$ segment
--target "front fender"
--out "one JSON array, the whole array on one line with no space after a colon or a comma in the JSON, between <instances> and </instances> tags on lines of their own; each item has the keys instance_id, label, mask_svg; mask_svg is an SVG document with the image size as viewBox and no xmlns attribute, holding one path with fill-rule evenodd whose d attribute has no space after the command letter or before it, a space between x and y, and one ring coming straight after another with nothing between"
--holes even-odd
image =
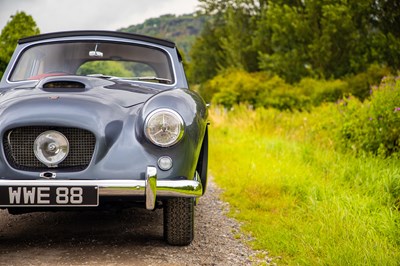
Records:
<instances>
[{"instance_id":1,"label":"front fender","mask_svg":"<svg viewBox=\"0 0 400 266\"><path fill-rule=\"evenodd\" d=\"M208 112L205 103L200 96L196 93L187 89L174 89L161 92L150 98L144 105L138 117L136 134L138 139L143 140L143 146L148 149L155 150L160 154L164 153L173 156L174 164L173 175L185 176L190 178L193 177L198 163L201 149L206 130L208 116ZM153 111L161 108L166 108L171 109L179 113L184 121L185 129L184 135L180 142L171 147L165 148L158 147L148 141L144 133L144 126L146 118Z\"/></svg>"}]
</instances>

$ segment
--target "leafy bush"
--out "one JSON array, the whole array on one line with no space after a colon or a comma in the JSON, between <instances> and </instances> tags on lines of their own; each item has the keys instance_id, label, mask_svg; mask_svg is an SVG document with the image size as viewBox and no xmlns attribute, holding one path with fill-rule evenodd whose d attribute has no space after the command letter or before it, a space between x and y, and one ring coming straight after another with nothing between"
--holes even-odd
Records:
<instances>
[{"instance_id":1,"label":"leafy bush","mask_svg":"<svg viewBox=\"0 0 400 266\"><path fill-rule=\"evenodd\" d=\"M363 100L369 97L371 92L372 87L379 84L383 77L390 74L390 69L386 67L382 67L378 65L371 65L366 71L353 76L349 76L346 80L349 85L349 91L348 91L351 95L355 96L361 100Z\"/></svg>"},{"instance_id":2,"label":"leafy bush","mask_svg":"<svg viewBox=\"0 0 400 266\"><path fill-rule=\"evenodd\" d=\"M309 97L313 106L318 106L324 102L334 102L343 97L343 95L347 93L349 89L348 87L348 83L339 79L335 80L318 80L310 78L303 78L297 86L300 94L304 95Z\"/></svg>"},{"instance_id":3,"label":"leafy bush","mask_svg":"<svg viewBox=\"0 0 400 266\"><path fill-rule=\"evenodd\" d=\"M329 81L306 78L296 85L287 84L281 77L264 72L249 73L242 70L234 70L230 69L218 75L200 87L199 91L207 101L211 101L215 104L230 108L234 105L239 104L245 104L257 107L275 108L279 110L310 110L311 106L317 106L324 102L334 102L343 97L344 94L348 92L348 83L341 80L335 80Z\"/></svg>"},{"instance_id":4,"label":"leafy bush","mask_svg":"<svg viewBox=\"0 0 400 266\"><path fill-rule=\"evenodd\" d=\"M264 94L270 92L273 88L269 82L271 79L269 74L261 72L255 73L251 73L241 70L228 70L218 75L204 85L200 91L206 100L210 98L213 103L222 105L230 109L234 104L245 103L251 105L259 105L260 94ZM284 83L283 79L281 83ZM261 96L262 98L266 96Z\"/></svg>"},{"instance_id":5,"label":"leafy bush","mask_svg":"<svg viewBox=\"0 0 400 266\"><path fill-rule=\"evenodd\" d=\"M272 91L268 96L260 100L261 106L266 108L271 107L280 110L291 110L289 111L298 110L309 110L310 101L309 97L299 94L297 88L291 86L287 84L283 84L279 87L277 89Z\"/></svg>"},{"instance_id":6,"label":"leafy bush","mask_svg":"<svg viewBox=\"0 0 400 266\"><path fill-rule=\"evenodd\" d=\"M231 69L226 70L204 84L200 85L199 91L206 101L229 108L238 104L246 104L255 107L275 108L279 110L292 110L309 111L314 107L329 102L336 102L341 99L346 95L352 95L362 100L369 96L371 89L374 84L378 84L383 74L388 73L388 69L376 65L370 67L366 72L358 74L352 78L329 80L307 78L303 78L298 84L289 84L277 75L273 75L267 72L261 72L249 73L243 70Z\"/></svg>"},{"instance_id":7,"label":"leafy bush","mask_svg":"<svg viewBox=\"0 0 400 266\"><path fill-rule=\"evenodd\" d=\"M400 82L399 78L388 77L383 79L381 85L372 89L372 93L370 99L362 103L354 97L346 100L341 103L342 119L342 126L339 133L340 140L343 146L357 151L364 151L379 155L386 156L400 152Z\"/></svg>"}]
</instances>

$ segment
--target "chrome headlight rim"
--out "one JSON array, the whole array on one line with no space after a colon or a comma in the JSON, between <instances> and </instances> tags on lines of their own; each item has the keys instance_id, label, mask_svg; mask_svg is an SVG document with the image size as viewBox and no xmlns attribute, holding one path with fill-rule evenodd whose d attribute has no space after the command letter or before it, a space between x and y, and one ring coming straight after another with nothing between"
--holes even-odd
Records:
<instances>
[{"instance_id":1,"label":"chrome headlight rim","mask_svg":"<svg viewBox=\"0 0 400 266\"><path fill-rule=\"evenodd\" d=\"M182 138L184 134L184 127L185 129L184 121L180 114L172 109L166 108L160 108L153 111L148 114L145 120L144 127L144 133L147 139L153 144L160 147L164 148L173 146L179 142ZM150 121L156 117L157 115L161 115L164 114L170 115L175 119L179 128L178 133L177 131L176 136L169 141L163 143L158 141L153 137L149 131L149 125Z\"/></svg>"}]
</instances>

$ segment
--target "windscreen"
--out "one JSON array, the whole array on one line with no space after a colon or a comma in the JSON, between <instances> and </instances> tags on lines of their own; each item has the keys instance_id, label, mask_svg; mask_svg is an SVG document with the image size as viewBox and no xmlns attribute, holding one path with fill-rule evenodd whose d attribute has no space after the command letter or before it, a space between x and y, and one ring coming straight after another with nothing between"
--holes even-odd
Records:
<instances>
[{"instance_id":1,"label":"windscreen","mask_svg":"<svg viewBox=\"0 0 400 266\"><path fill-rule=\"evenodd\" d=\"M19 58L10 78L10 81L37 80L48 76L65 75L106 76L153 82L163 81L162 83L170 84L174 83L170 58L166 52L160 49L148 46L133 44L106 42L61 42L36 45L25 50Z\"/></svg>"}]
</instances>

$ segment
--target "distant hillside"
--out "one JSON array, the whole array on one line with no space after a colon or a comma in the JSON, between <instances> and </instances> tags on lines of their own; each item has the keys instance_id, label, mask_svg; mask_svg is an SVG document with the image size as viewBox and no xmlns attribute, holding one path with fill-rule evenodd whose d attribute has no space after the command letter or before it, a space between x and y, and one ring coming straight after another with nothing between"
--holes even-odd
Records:
<instances>
[{"instance_id":1,"label":"distant hillside","mask_svg":"<svg viewBox=\"0 0 400 266\"><path fill-rule=\"evenodd\" d=\"M147 35L160 38L168 39L175 42L186 60L190 60L189 56L189 52L196 38L200 33L207 19L207 16L199 16L194 13L192 14L187 14L178 16L170 14L165 15L155 18L147 19L143 24L132 25L125 28L119 29L119 31Z\"/></svg>"}]
</instances>

